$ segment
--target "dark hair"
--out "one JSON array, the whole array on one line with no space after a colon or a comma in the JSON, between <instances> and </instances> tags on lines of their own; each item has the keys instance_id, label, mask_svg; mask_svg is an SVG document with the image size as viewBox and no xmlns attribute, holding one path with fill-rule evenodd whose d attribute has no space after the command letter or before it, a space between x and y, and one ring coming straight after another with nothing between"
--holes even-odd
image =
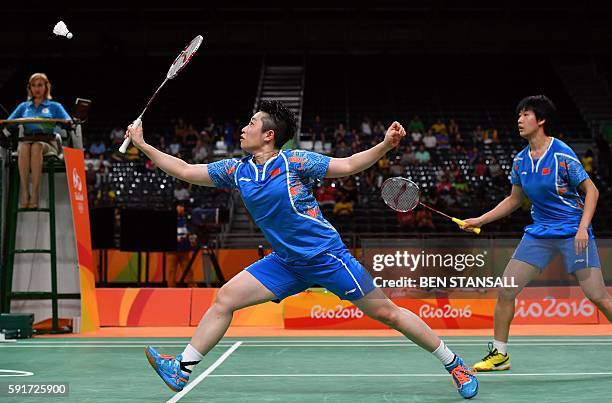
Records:
<instances>
[{"instance_id":1,"label":"dark hair","mask_svg":"<svg viewBox=\"0 0 612 403\"><path fill-rule=\"evenodd\" d=\"M546 134L550 134L554 133L557 110L552 101L544 95L537 95L533 96L529 96L521 100L517 106L516 111L517 115L524 111L532 111L538 121L546 120L543 126L544 131Z\"/></svg>"},{"instance_id":2,"label":"dark hair","mask_svg":"<svg viewBox=\"0 0 612 403\"><path fill-rule=\"evenodd\" d=\"M295 115L285 106L281 102L264 100L259 105L258 110L267 114L268 116L262 117L263 124L262 127L262 131L273 130L275 135L275 147L280 148L288 141L292 139L297 129L297 124Z\"/></svg>"}]
</instances>

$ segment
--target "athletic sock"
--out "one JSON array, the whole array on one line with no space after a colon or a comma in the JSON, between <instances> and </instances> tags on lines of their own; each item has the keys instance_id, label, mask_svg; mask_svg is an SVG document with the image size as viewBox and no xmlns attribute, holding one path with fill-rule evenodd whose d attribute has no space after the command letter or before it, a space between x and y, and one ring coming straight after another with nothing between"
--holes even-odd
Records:
<instances>
[{"instance_id":1,"label":"athletic sock","mask_svg":"<svg viewBox=\"0 0 612 403\"><path fill-rule=\"evenodd\" d=\"M194 348L191 344L188 344L182 354L182 360L180 364L181 370L184 376L189 376L194 368L204 357L201 353Z\"/></svg>"},{"instance_id":2,"label":"athletic sock","mask_svg":"<svg viewBox=\"0 0 612 403\"><path fill-rule=\"evenodd\" d=\"M437 349L432 352L433 355L441 361L443 365L447 365L453 362L455 358L455 354L447 347L443 341L441 341L440 344Z\"/></svg>"},{"instance_id":3,"label":"athletic sock","mask_svg":"<svg viewBox=\"0 0 612 403\"><path fill-rule=\"evenodd\" d=\"M498 352L504 355L507 355L507 348L508 344L507 342L503 342L496 340L494 340L493 343L494 348L497 349Z\"/></svg>"}]
</instances>

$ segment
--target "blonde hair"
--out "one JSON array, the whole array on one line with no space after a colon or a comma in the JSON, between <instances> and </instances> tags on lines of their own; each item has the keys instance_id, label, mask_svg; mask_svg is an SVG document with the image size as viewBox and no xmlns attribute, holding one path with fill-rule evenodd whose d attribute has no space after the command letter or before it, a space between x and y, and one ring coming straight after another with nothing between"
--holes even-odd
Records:
<instances>
[{"instance_id":1,"label":"blonde hair","mask_svg":"<svg viewBox=\"0 0 612 403\"><path fill-rule=\"evenodd\" d=\"M42 73L35 73L31 75L28 81L27 89L28 99L29 100L33 98L31 88L32 83L36 80L42 80L45 84L45 93L43 97L45 99L52 99L51 90L52 86L46 74Z\"/></svg>"}]
</instances>

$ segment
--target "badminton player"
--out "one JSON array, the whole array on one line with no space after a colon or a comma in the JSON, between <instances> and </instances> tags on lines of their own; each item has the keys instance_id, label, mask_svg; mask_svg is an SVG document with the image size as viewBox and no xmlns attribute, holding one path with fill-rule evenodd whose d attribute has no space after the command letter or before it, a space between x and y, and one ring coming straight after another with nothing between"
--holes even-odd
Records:
<instances>
[{"instance_id":1,"label":"badminton player","mask_svg":"<svg viewBox=\"0 0 612 403\"><path fill-rule=\"evenodd\" d=\"M404 128L396 121L387 130L384 140L376 146L347 158L332 158L309 151L293 150L281 150L281 146L295 135L296 121L292 112L279 102L264 101L242 131L240 138L241 149L249 155L240 159L228 159L208 164L191 165L156 149L145 142L141 128L128 128L126 136L161 169L170 175L194 184L235 189L239 191L250 213L274 249L273 253L254 263L234 277L220 289L214 302L204 315L190 342L178 357L160 355L151 346L145 349L150 363L168 386L174 391L183 390L193 369L220 340L229 328L233 312L239 309L296 294L315 284L322 285L342 299L350 300L367 315L397 330L439 359L449 372L460 395L465 398L474 397L478 391L478 381L459 356L453 353L418 316L409 311L401 309L388 299L380 289L375 288L369 274L349 252L335 229L322 215L313 193L313 186L316 180L352 175L367 169L398 144L405 135Z\"/></svg>"},{"instance_id":2,"label":"badminton player","mask_svg":"<svg viewBox=\"0 0 612 403\"><path fill-rule=\"evenodd\" d=\"M526 97L517 106L519 134L530 143L514 158L511 174L512 193L490 211L477 218L466 219L464 229L480 227L510 214L521 206L523 200L526 196L532 204L531 212L533 223L527 226L522 239L505 269L503 276L515 279L516 288L500 288L494 314L494 340L489 345L489 352L482 360L474 365L475 371L492 371L507 370L511 367L508 346L509 329L515 313L515 298L525 285L545 269L556 255L561 254L567 272L575 275L585 295L612 323L612 300L606 289L600 267L600 262L591 224L598 198L598 191L571 148L560 140L551 136L549 132L557 111L554 104L544 95Z\"/></svg>"}]
</instances>

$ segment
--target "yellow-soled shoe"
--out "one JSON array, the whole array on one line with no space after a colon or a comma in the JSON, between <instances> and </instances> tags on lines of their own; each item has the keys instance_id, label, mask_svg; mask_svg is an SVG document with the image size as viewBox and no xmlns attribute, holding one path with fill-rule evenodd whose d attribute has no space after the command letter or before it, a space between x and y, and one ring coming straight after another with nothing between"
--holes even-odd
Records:
<instances>
[{"instance_id":1,"label":"yellow-soled shoe","mask_svg":"<svg viewBox=\"0 0 612 403\"><path fill-rule=\"evenodd\" d=\"M493 343L489 342L488 346L489 352L481 361L474 364L473 369L474 372L481 372L498 371L509 370L511 366L509 354L504 355L504 354L499 353L497 349L493 347Z\"/></svg>"}]
</instances>

